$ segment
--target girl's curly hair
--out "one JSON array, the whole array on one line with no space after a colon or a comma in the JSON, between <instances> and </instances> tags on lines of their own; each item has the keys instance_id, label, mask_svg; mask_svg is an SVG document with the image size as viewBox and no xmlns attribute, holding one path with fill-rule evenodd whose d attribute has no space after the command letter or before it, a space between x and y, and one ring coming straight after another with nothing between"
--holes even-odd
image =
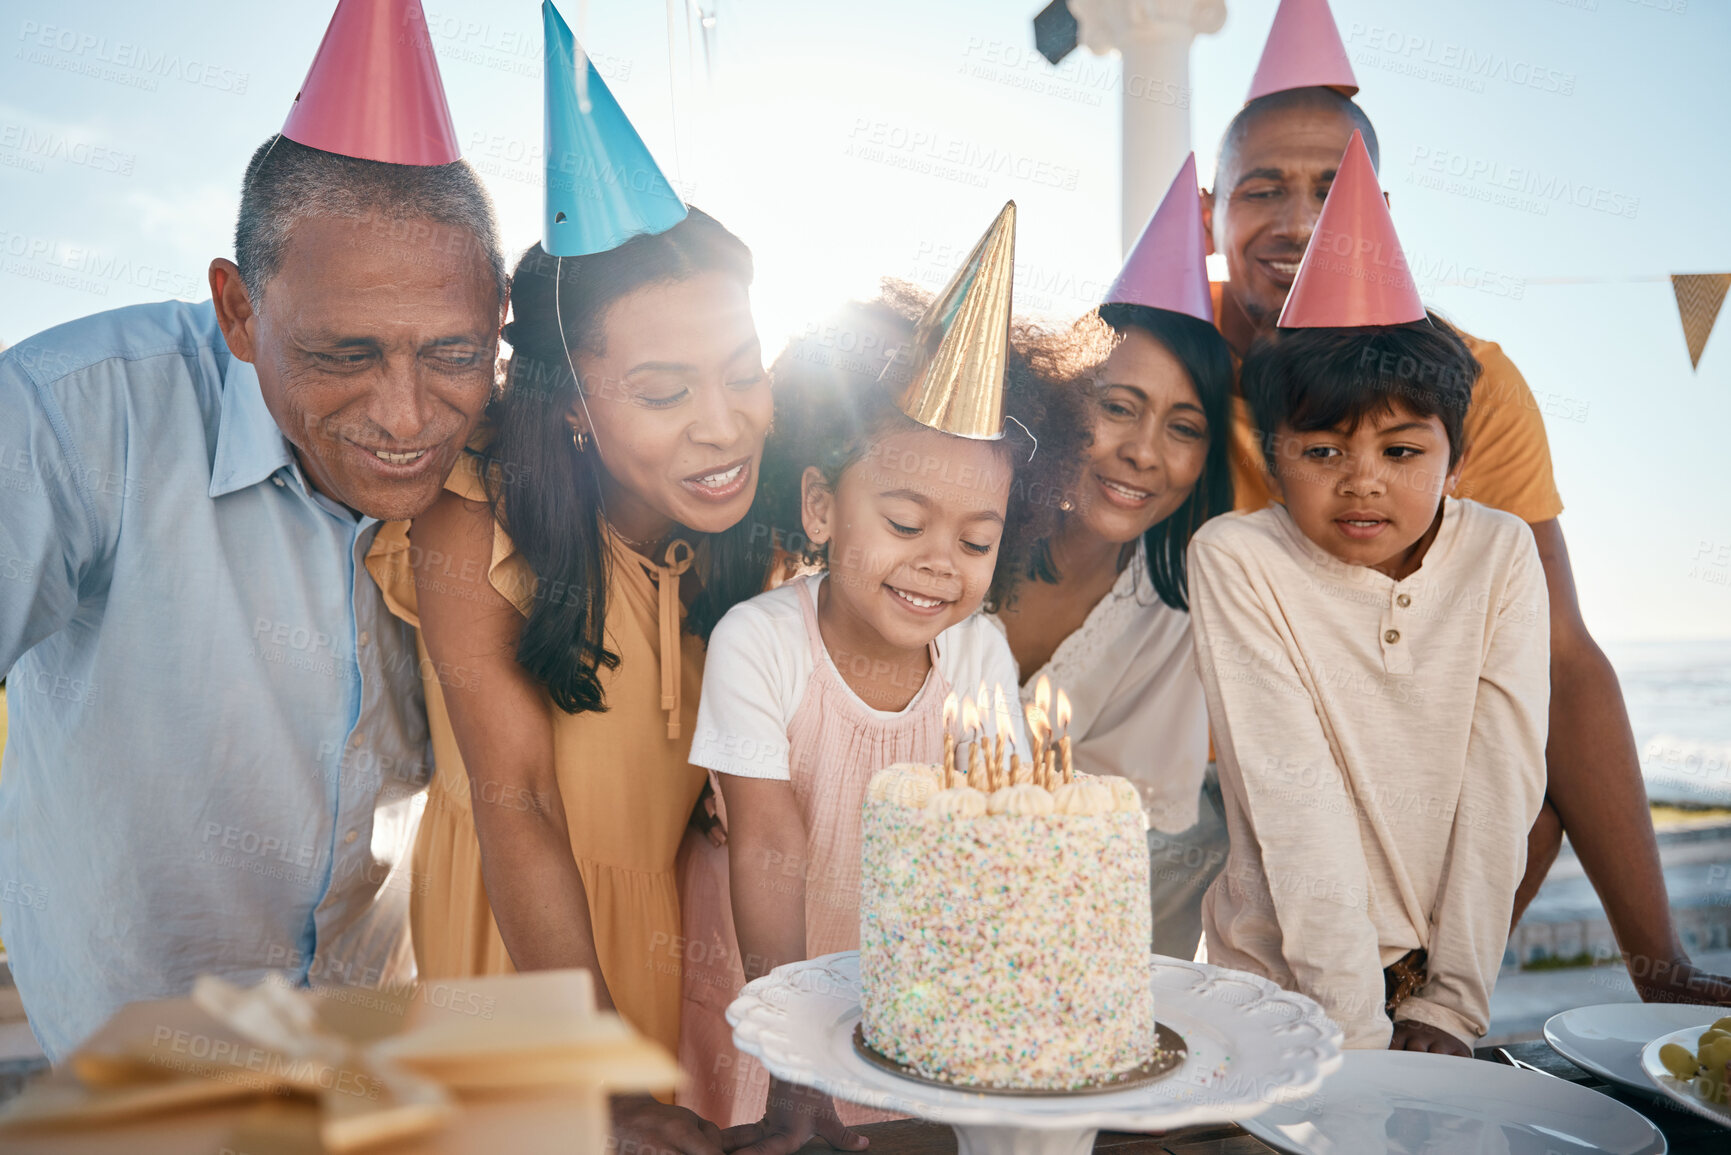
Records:
<instances>
[{"instance_id":1,"label":"girl's curly hair","mask_svg":"<svg viewBox=\"0 0 1731 1155\"><path fill-rule=\"evenodd\" d=\"M807 467L816 467L831 486L880 439L900 426L915 427L896 405L892 389L879 382L886 367L911 336L931 297L907 282L886 280L873 301L851 302L789 342L771 368L776 398L774 431L765 448L760 490L773 544L814 564L823 564L823 550L805 540L800 509L801 479ZM994 611L1006 603L1029 566L1028 545L1052 533L1064 490L1058 479L1074 474L1074 448L1060 432L1048 448L1046 430L1069 430L1080 422L1055 419L1048 406L1072 403L1048 390L1013 338L1005 384L1006 435L997 445L1013 468L1005 527L985 608Z\"/></svg>"}]
</instances>

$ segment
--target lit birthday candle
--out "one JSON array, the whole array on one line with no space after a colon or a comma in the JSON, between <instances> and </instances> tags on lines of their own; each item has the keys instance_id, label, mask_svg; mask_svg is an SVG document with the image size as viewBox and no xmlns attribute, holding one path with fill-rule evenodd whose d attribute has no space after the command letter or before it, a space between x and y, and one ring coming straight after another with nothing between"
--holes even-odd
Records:
<instances>
[{"instance_id":1,"label":"lit birthday candle","mask_svg":"<svg viewBox=\"0 0 1731 1155\"><path fill-rule=\"evenodd\" d=\"M1030 705L1028 709L1028 723L1033 752L1032 772L1035 783L1048 788L1051 786L1046 771L1046 762L1048 753L1047 742L1050 732L1049 721L1044 711L1038 705Z\"/></svg>"},{"instance_id":2,"label":"lit birthday candle","mask_svg":"<svg viewBox=\"0 0 1731 1155\"><path fill-rule=\"evenodd\" d=\"M1009 785L1009 768L1005 758L1014 756L1015 745L1012 730L1012 718L1003 686L999 684L993 688L993 708L996 728L995 745L996 760L994 770L998 785Z\"/></svg>"},{"instance_id":3,"label":"lit birthday candle","mask_svg":"<svg viewBox=\"0 0 1731 1155\"><path fill-rule=\"evenodd\" d=\"M1063 781L1068 784L1074 780L1071 740L1067 732L1072 716L1072 708L1069 698L1063 690L1057 692L1056 717L1057 728L1060 735L1057 742L1061 764Z\"/></svg>"},{"instance_id":4,"label":"lit birthday candle","mask_svg":"<svg viewBox=\"0 0 1731 1155\"><path fill-rule=\"evenodd\" d=\"M942 779L945 790L953 787L956 767L956 741L954 731L959 709L957 696L952 692L946 697L943 707L943 764Z\"/></svg>"},{"instance_id":5,"label":"lit birthday candle","mask_svg":"<svg viewBox=\"0 0 1731 1155\"><path fill-rule=\"evenodd\" d=\"M980 714L972 698L964 698L961 705L961 720L964 737L969 743L967 784L977 790L989 793L989 784L986 777L982 753L983 733Z\"/></svg>"}]
</instances>

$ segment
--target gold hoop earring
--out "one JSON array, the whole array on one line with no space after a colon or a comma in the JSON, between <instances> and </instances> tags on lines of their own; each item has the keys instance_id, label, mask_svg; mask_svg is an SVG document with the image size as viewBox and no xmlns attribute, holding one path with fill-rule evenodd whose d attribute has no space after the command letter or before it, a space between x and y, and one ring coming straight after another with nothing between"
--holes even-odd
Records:
<instances>
[{"instance_id":1,"label":"gold hoop earring","mask_svg":"<svg viewBox=\"0 0 1731 1155\"><path fill-rule=\"evenodd\" d=\"M579 454L586 452L589 442L589 437L587 433L579 430L573 429L572 436L573 445Z\"/></svg>"}]
</instances>

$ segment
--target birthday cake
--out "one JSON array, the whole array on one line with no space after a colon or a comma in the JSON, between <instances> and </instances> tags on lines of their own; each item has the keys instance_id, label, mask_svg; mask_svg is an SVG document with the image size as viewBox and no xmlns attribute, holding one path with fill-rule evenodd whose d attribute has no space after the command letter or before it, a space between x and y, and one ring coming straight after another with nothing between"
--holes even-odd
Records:
<instances>
[{"instance_id":1,"label":"birthday cake","mask_svg":"<svg viewBox=\"0 0 1731 1155\"><path fill-rule=\"evenodd\" d=\"M945 787L956 778L943 767L901 764L875 774L863 810L860 973L863 1043L879 1055L920 1077L962 1086L1061 1092L1102 1085L1137 1069L1156 1054L1156 1029L1149 968L1151 924L1146 826L1137 790L1123 778L1029 775Z\"/></svg>"}]
</instances>

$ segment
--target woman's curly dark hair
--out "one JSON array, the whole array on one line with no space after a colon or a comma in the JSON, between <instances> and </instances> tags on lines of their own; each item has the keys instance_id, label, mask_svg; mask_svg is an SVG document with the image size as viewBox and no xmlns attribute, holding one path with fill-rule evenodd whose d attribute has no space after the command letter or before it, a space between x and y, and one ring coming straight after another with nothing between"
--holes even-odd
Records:
<instances>
[{"instance_id":1,"label":"woman's curly dark hair","mask_svg":"<svg viewBox=\"0 0 1731 1155\"><path fill-rule=\"evenodd\" d=\"M915 426L897 407L892 388L880 382L886 367L909 338L931 297L909 283L886 280L875 300L849 303L790 342L771 367L776 396L774 432L765 447L761 492L776 546L821 566L824 551L805 540L800 508L801 479L807 467L816 467L830 485L837 484L843 471L866 454L872 444L900 425ZM1050 451L1039 429L1057 425L1046 409L1055 400L1013 342L1005 382L1006 434L997 444L1013 468L1005 525L985 608L995 611L1006 602L1028 567L1027 544L1052 533L1062 492L1058 479L1074 471L1054 458L1065 450L1061 443Z\"/></svg>"}]
</instances>

